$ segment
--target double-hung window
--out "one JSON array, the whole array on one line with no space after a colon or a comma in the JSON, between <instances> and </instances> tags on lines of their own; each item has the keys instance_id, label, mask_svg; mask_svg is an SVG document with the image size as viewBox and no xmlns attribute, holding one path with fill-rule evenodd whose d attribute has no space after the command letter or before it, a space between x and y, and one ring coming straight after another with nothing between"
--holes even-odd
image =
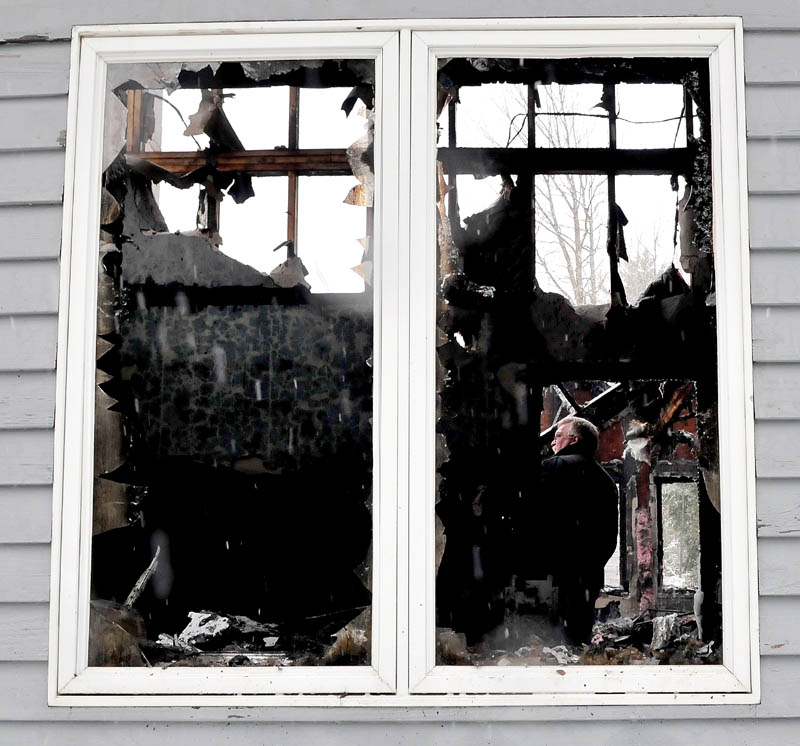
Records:
<instances>
[{"instance_id":1,"label":"double-hung window","mask_svg":"<svg viewBox=\"0 0 800 746\"><path fill-rule=\"evenodd\" d=\"M756 701L758 696L751 400L740 23L730 19L572 20L546 21L303 23L77 29L74 38L64 226L56 461L50 695L54 704L156 703L383 705Z\"/></svg>"}]
</instances>

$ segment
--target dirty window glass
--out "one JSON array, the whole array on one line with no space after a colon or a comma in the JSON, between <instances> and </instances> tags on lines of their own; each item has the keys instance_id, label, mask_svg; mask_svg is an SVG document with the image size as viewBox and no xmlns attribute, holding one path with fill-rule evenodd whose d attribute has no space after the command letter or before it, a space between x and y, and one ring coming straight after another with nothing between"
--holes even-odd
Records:
<instances>
[{"instance_id":1,"label":"dirty window glass","mask_svg":"<svg viewBox=\"0 0 800 746\"><path fill-rule=\"evenodd\" d=\"M707 63L686 59L587 60L447 59L438 66L437 295L436 589L437 663L455 665L705 664L721 662L720 538L715 293L711 200Z\"/></svg>"},{"instance_id":2,"label":"dirty window glass","mask_svg":"<svg viewBox=\"0 0 800 746\"><path fill-rule=\"evenodd\" d=\"M283 60L234 63L109 66L100 219L91 603L90 666L233 666L368 665L371 657L372 525L372 244L374 62L358 60Z\"/></svg>"}]
</instances>

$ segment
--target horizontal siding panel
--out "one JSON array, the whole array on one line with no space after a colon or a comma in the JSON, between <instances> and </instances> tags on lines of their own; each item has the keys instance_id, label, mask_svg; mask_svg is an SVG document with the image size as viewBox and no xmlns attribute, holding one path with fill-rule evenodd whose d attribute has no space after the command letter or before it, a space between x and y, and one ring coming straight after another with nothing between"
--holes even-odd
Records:
<instances>
[{"instance_id":1,"label":"horizontal siding panel","mask_svg":"<svg viewBox=\"0 0 800 746\"><path fill-rule=\"evenodd\" d=\"M760 479L757 483L757 519L759 536L768 537L777 537L796 536L800 539L800 479Z\"/></svg>"},{"instance_id":2,"label":"horizontal siding panel","mask_svg":"<svg viewBox=\"0 0 800 746\"><path fill-rule=\"evenodd\" d=\"M4 351L0 357L0 370L12 371L21 370L54 370L58 329L57 324L57 316L40 316L0 317L0 350Z\"/></svg>"},{"instance_id":3,"label":"horizontal siding panel","mask_svg":"<svg viewBox=\"0 0 800 746\"><path fill-rule=\"evenodd\" d=\"M757 419L800 419L800 364L757 364L754 367L755 413Z\"/></svg>"},{"instance_id":4,"label":"horizontal siding panel","mask_svg":"<svg viewBox=\"0 0 800 746\"><path fill-rule=\"evenodd\" d=\"M752 315L753 353L755 362L800 362L800 335L798 331L800 327L800 307L753 308Z\"/></svg>"},{"instance_id":5,"label":"horizontal siding panel","mask_svg":"<svg viewBox=\"0 0 800 746\"><path fill-rule=\"evenodd\" d=\"M752 140L747 142L748 166L748 179L749 191L757 193L793 193L800 192L800 140Z\"/></svg>"},{"instance_id":6,"label":"horizontal siding panel","mask_svg":"<svg viewBox=\"0 0 800 746\"><path fill-rule=\"evenodd\" d=\"M69 89L70 42L60 43L32 43L0 46L0 97L35 96L43 96L65 94ZM7 12L3 21L4 28L8 19ZM39 15L34 12L28 15Z\"/></svg>"},{"instance_id":7,"label":"horizontal siding panel","mask_svg":"<svg viewBox=\"0 0 800 746\"><path fill-rule=\"evenodd\" d=\"M752 195L749 200L749 228L751 248L755 249L768 248L800 248L800 195Z\"/></svg>"},{"instance_id":8,"label":"horizontal siding panel","mask_svg":"<svg viewBox=\"0 0 800 746\"><path fill-rule=\"evenodd\" d=\"M86 735L96 728L104 734L103 746L127 740L117 737L125 723L193 723L194 746L199 743L245 744L246 723L257 724L258 744L287 744L287 733L306 733L304 744L330 744L336 742L319 732L321 722L331 730L349 722L349 745L379 743L382 737L392 744L443 743L438 737L459 722L471 730L460 733L459 746L472 743L574 745L573 726L587 727L585 743L590 745L630 743L634 746L668 746L704 743L717 746L721 741L700 741L706 729L721 728L726 720L733 735L726 743L753 746L796 746L800 720L788 720L783 724L794 740L769 739L769 718L798 718L797 687L800 658L793 656L773 656L762 660L762 704L756 705L652 706L543 707L411 708L343 708L333 711L329 708L167 707L47 707L47 665L42 662L0 662L0 721L72 721L81 724ZM198 739L198 722L228 724L229 739ZM500 731L491 730L496 737L468 737L493 719L492 730L516 722L523 730L513 738L500 736ZM401 740L400 734L418 722L432 722L436 727L429 740ZM636 720L649 721L655 728L644 741L620 741L625 734L643 735L633 726ZM757 734L748 741L741 736L748 724L731 719L759 718ZM153 743L173 743L169 727L156 730L162 740ZM668 737L657 729L666 722L681 730ZM284 723L282 734L272 737L269 723ZM545 728L558 728L551 739L544 738ZM28 724L29 734L23 743L32 743L33 726ZM614 730L604 731L598 726L605 721ZM53 743L66 743L54 734ZM120 731L109 731L110 722ZM143 743L131 737L129 743ZM703 721L689 724L680 721Z\"/></svg>"},{"instance_id":9,"label":"horizontal siding panel","mask_svg":"<svg viewBox=\"0 0 800 746\"><path fill-rule=\"evenodd\" d=\"M0 603L0 660L13 661L46 661L48 648L48 627L49 607L48 603L22 604Z\"/></svg>"},{"instance_id":10,"label":"horizontal siding panel","mask_svg":"<svg viewBox=\"0 0 800 746\"><path fill-rule=\"evenodd\" d=\"M684 724L661 720L570 724L568 733L563 722L538 723L534 730L525 722L448 722L446 713L439 713L434 722L394 723L384 718L374 722L355 725L337 722L324 724L303 723L256 725L244 723L209 723L201 730L189 723L130 722L114 723L112 728L100 724L6 723L0 727L0 737L4 743L57 743L61 746L106 746L110 742L135 744L139 746L197 746L201 744L214 744L304 746L323 743L327 746L360 746L367 743L376 746L473 746L477 744L545 744L549 746L598 746L603 743L618 746L662 746L689 742L694 746L718 746L723 743L745 746L797 746L792 728L800 727L800 722L767 721L734 723L726 721L716 721L693 727L689 740Z\"/></svg>"},{"instance_id":11,"label":"horizontal siding panel","mask_svg":"<svg viewBox=\"0 0 800 746\"><path fill-rule=\"evenodd\" d=\"M13 259L57 259L60 252L62 209L60 205L50 205L28 206L0 206L0 235L4 238L0 243L0 260Z\"/></svg>"},{"instance_id":12,"label":"horizontal siding panel","mask_svg":"<svg viewBox=\"0 0 800 746\"><path fill-rule=\"evenodd\" d=\"M4 176L0 181L0 204L12 204L57 203L62 201L64 174L64 153L60 151L34 151L18 153L0 153L0 171Z\"/></svg>"},{"instance_id":13,"label":"horizontal siding panel","mask_svg":"<svg viewBox=\"0 0 800 746\"><path fill-rule=\"evenodd\" d=\"M800 597L769 597L761 598L759 603L760 619L760 653L765 656L784 655L800 655L800 625L798 621L800 617Z\"/></svg>"},{"instance_id":14,"label":"horizontal siding panel","mask_svg":"<svg viewBox=\"0 0 800 746\"><path fill-rule=\"evenodd\" d=\"M759 421L755 427L756 451L756 473L758 477L776 477L780 478L793 477L800 477L800 448L797 447L800 442L800 421Z\"/></svg>"},{"instance_id":15,"label":"horizontal siding panel","mask_svg":"<svg viewBox=\"0 0 800 746\"><path fill-rule=\"evenodd\" d=\"M796 596L800 595L800 544L800 539L776 538L763 538L758 541L759 592L763 596Z\"/></svg>"},{"instance_id":16,"label":"horizontal siding panel","mask_svg":"<svg viewBox=\"0 0 800 746\"><path fill-rule=\"evenodd\" d=\"M746 107L747 133L748 137L769 138L785 138L800 137L800 83L793 85L786 85L763 87L750 87L746 89Z\"/></svg>"},{"instance_id":17,"label":"horizontal siding panel","mask_svg":"<svg viewBox=\"0 0 800 746\"><path fill-rule=\"evenodd\" d=\"M21 603L47 603L49 596L50 570L50 546L46 544L34 544L30 545L18 544L0 546L0 597L4 602Z\"/></svg>"},{"instance_id":18,"label":"horizontal siding panel","mask_svg":"<svg viewBox=\"0 0 800 746\"><path fill-rule=\"evenodd\" d=\"M52 96L36 99L4 99L0 96L0 119L3 123L0 133L0 151L19 150L52 149L64 147L65 141L63 133L66 129L67 113L67 96Z\"/></svg>"},{"instance_id":19,"label":"horizontal siding panel","mask_svg":"<svg viewBox=\"0 0 800 746\"><path fill-rule=\"evenodd\" d=\"M775 304L800 304L800 251L795 252L787 251L771 251L769 252L755 252L751 258L751 299L754 304L768 305Z\"/></svg>"},{"instance_id":20,"label":"horizontal siding panel","mask_svg":"<svg viewBox=\"0 0 800 746\"><path fill-rule=\"evenodd\" d=\"M0 373L0 429L25 428L48 428L53 426L55 401L55 372L19 372L17 373Z\"/></svg>"},{"instance_id":21,"label":"horizontal siding panel","mask_svg":"<svg viewBox=\"0 0 800 746\"><path fill-rule=\"evenodd\" d=\"M751 83L800 83L800 67L797 63L798 51L800 47L800 31L781 33L771 33L747 32L744 36L745 70L746 82Z\"/></svg>"},{"instance_id":22,"label":"horizontal siding panel","mask_svg":"<svg viewBox=\"0 0 800 746\"><path fill-rule=\"evenodd\" d=\"M29 486L25 487L0 487L0 509L4 518L0 523L0 544L17 543L48 543L51 538L52 500L52 488L48 486Z\"/></svg>"},{"instance_id":23,"label":"horizontal siding panel","mask_svg":"<svg viewBox=\"0 0 800 746\"><path fill-rule=\"evenodd\" d=\"M52 466L54 442L52 430L20 430L18 431L0 431L0 485L5 486L28 485L46 485L52 483L53 470ZM4 598L0 593L0 599Z\"/></svg>"},{"instance_id":24,"label":"horizontal siding panel","mask_svg":"<svg viewBox=\"0 0 800 746\"><path fill-rule=\"evenodd\" d=\"M690 0L674 0L670 3L645 4L638 0L617 0L613 2L593 3L586 0L538 0L534 6L528 0L513 0L477 7L467 3L433 0L423 3L405 2L364 4L363 0L300 0L292 4L271 3L267 16L272 20L359 18L428 18L467 17L479 15L516 17L536 16L628 15L632 16L653 15L688 16L726 15L743 17L745 28L763 30L800 29L800 9L792 0L757 2L750 0L705 0L701 3ZM176 6L156 0L145 0L135 3L110 3L99 0L75 0L68 5L50 4L46 13L19 12L8 14L3 23L2 39L14 41L32 34L56 41L69 38L72 25L79 23L105 24L208 21L235 21L254 17L252 0L230 0L217 6L200 3L181 3Z\"/></svg>"},{"instance_id":25,"label":"horizontal siding panel","mask_svg":"<svg viewBox=\"0 0 800 746\"><path fill-rule=\"evenodd\" d=\"M55 261L9 261L0 263L0 314L25 314L42 313L55 314L58 309L59 281L59 263Z\"/></svg>"}]
</instances>

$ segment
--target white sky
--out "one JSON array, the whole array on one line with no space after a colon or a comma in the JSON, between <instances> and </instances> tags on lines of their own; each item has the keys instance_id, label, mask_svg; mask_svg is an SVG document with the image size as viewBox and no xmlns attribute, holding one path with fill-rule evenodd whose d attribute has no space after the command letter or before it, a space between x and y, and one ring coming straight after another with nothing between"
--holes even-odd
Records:
<instances>
[{"instance_id":1,"label":"white sky","mask_svg":"<svg viewBox=\"0 0 800 746\"><path fill-rule=\"evenodd\" d=\"M309 272L307 279L313 292L364 292L364 280L350 269L361 263L364 249L359 240L366 235L366 208L343 204L344 198L358 182L353 176L299 177L297 252ZM221 251L267 274L286 259L286 249L272 250L287 238L287 177L272 176L252 179L255 196L238 205L230 198L222 199L220 219ZM246 149L264 150L288 146L289 87L233 89L235 95L225 100L224 111ZM359 103L347 118L340 108L349 88L300 89L300 148L346 148L365 134L366 119L358 114ZM159 204L170 231L195 231L199 186L182 191L161 183L159 190ZM163 105L161 151L196 151L197 145L193 139L183 135L184 126L171 106ZM180 89L165 97L180 109L185 121L197 111L202 96L198 89ZM209 143L206 136L196 138L203 148Z\"/></svg>"},{"instance_id":2,"label":"white sky","mask_svg":"<svg viewBox=\"0 0 800 746\"><path fill-rule=\"evenodd\" d=\"M309 271L308 279L314 292L363 292L364 282L351 268L362 262L367 211L341 202L358 180L353 177L301 177L300 186L297 251ZM238 206L229 197L221 203L220 231L225 253L266 273L286 259L286 250L271 250L286 239L286 177L253 178L255 197ZM657 245L657 274L672 262L675 195L670 189L668 176L621 176L617 178L617 202L630 220L624 231L630 255L639 247ZM458 145L469 147L503 147L520 127L528 128L521 115L509 126L511 116L525 111L524 86L494 84L460 89ZM231 124L247 149L271 149L288 145L288 87L233 89L224 106ZM346 118L340 107L349 89L300 89L300 148L347 147L364 134L366 120L355 112ZM682 89L678 85L617 85L618 116L634 120L658 120L681 115ZM619 148L671 147L685 142L684 123L632 124L619 119L617 129ZM170 231L194 231L199 187L181 190L160 184L159 202ZM458 179L459 201L462 219L491 205L501 189L499 176L481 179L461 175ZM184 127L173 108L163 105L161 150L197 151L197 143L182 134ZM601 85L565 86L569 111L604 114L597 106L602 92ZM608 146L607 120L593 117L575 117L575 128L583 148ZM166 98L180 109L186 121L200 103L200 90L179 89ZM542 113L552 109L546 89L558 86L541 86ZM558 290L541 270L536 275L544 290ZM566 274L555 253L548 264L554 274ZM441 146L447 144L446 109L439 121L442 126ZM547 145L540 128L544 117L537 121L537 146ZM524 132L510 143L510 147L525 147ZM546 248L546 238L541 232L537 239L541 251ZM600 236L605 247L605 205ZM202 148L208 144L206 136L196 138Z\"/></svg>"}]
</instances>

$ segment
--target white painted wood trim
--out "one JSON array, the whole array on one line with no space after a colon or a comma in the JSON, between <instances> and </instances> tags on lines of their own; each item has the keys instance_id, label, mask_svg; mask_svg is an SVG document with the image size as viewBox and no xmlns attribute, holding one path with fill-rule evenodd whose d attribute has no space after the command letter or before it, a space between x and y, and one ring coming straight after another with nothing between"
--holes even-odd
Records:
<instances>
[{"instance_id":1,"label":"white painted wood trim","mask_svg":"<svg viewBox=\"0 0 800 746\"><path fill-rule=\"evenodd\" d=\"M412 576L410 572L410 527L409 523L410 505L410 459L409 418L406 413L411 413L409 379L407 375L398 381L397 400L398 417L397 424L398 458L397 484L398 488L397 535L397 592L398 621L397 626L397 689L399 696L407 695L409 686L409 634L410 622L409 589ZM404 373L410 369L410 306L411 295L410 272L410 206L408 197L399 201L398 248L398 279L399 297L397 322L398 344L398 365ZM400 120L398 149L399 157L398 181L399 195L410 195L412 189L410 117L406 116ZM406 29L400 31L399 98L404 102L409 102L411 97L411 32ZM410 109L406 103L406 113Z\"/></svg>"},{"instance_id":2,"label":"white painted wood trim","mask_svg":"<svg viewBox=\"0 0 800 746\"><path fill-rule=\"evenodd\" d=\"M724 666L577 666L500 667L494 666L436 666L414 690L414 694L471 693L485 693L493 695L552 694L578 695L591 693L592 701L601 704L611 704L602 695L614 694L613 700L619 703L619 694L647 693L677 694L729 692L747 694L747 687ZM460 702L460 696L452 696L453 702Z\"/></svg>"},{"instance_id":3,"label":"white painted wood trim","mask_svg":"<svg viewBox=\"0 0 800 746\"><path fill-rule=\"evenodd\" d=\"M337 695L316 695L210 694L136 695L132 694L110 695L59 694L51 701L51 705L71 707L199 707L256 708L287 707L341 709L367 710L366 720L394 721L386 708L419 710L428 707L431 717L442 717L442 709L484 708L505 707L513 708L557 706L562 708L579 706L593 708L587 712L597 713L597 706L662 706L753 705L753 694L723 692L719 693L648 693L636 691L599 694L562 692L524 694L467 694L456 697L446 694L378 694L370 695L341 693ZM536 716L516 715L515 720L535 720ZM672 719L668 712L651 716ZM384 708L372 717L368 710ZM506 719L495 712L489 719ZM627 719L624 714L620 714L619 720ZM412 712L411 720L418 720ZM726 717L724 712L715 717Z\"/></svg>"},{"instance_id":4,"label":"white painted wood trim","mask_svg":"<svg viewBox=\"0 0 800 746\"><path fill-rule=\"evenodd\" d=\"M241 35L234 34L212 35L197 33L168 37L156 35L87 37L83 39L84 46L89 47L107 63L233 61L263 59L267 54L270 59L350 59L374 56L395 34L389 31L342 31L334 33L316 33L312 31L290 33L264 33Z\"/></svg>"},{"instance_id":5,"label":"white painted wood trim","mask_svg":"<svg viewBox=\"0 0 800 746\"><path fill-rule=\"evenodd\" d=\"M466 31L505 30L545 30L574 32L588 30L612 31L617 30L640 30L644 28L656 30L716 30L733 28L738 19L727 16L687 16L627 17L499 18L466 18L332 20L316 21L286 21L202 23L87 25L75 27L75 33L87 38L94 36L106 37L146 35L150 36L235 35L266 33L280 34L296 32L399 31L451 31L461 29Z\"/></svg>"},{"instance_id":6,"label":"white painted wood trim","mask_svg":"<svg viewBox=\"0 0 800 746\"><path fill-rule=\"evenodd\" d=\"M397 396L400 372L398 327L400 292L398 285L398 272L401 253L398 244L398 205L401 201L397 177L399 166L399 98L397 89L399 80L399 44L397 35L393 34L383 40L382 49L375 62L376 98L374 164L375 175L374 249L374 361L373 398L375 410L373 448L373 534L372 665L388 691L395 689L397 673L396 643L397 615L397 536L396 527L398 484Z\"/></svg>"},{"instance_id":7,"label":"white painted wood trim","mask_svg":"<svg viewBox=\"0 0 800 746\"><path fill-rule=\"evenodd\" d=\"M238 697L245 695L295 695L299 700L304 695L316 695L385 694L391 693L394 687L381 679L375 669L369 666L357 667L313 667L257 667L235 668L212 667L194 668L126 668L98 667L86 668L60 689L59 695L137 695L186 696L227 695Z\"/></svg>"},{"instance_id":8,"label":"white painted wood trim","mask_svg":"<svg viewBox=\"0 0 800 746\"><path fill-rule=\"evenodd\" d=\"M419 33L411 33L411 171L414 176L410 196L410 261L410 285L413 294L410 317L410 364L409 373L410 399L414 404L409 411L410 452L409 457L409 539L416 544L409 558L409 688L414 693L433 668L435 660L435 571L434 560L435 538L434 520L435 486L435 380L436 234L435 151L436 59Z\"/></svg>"}]
</instances>

